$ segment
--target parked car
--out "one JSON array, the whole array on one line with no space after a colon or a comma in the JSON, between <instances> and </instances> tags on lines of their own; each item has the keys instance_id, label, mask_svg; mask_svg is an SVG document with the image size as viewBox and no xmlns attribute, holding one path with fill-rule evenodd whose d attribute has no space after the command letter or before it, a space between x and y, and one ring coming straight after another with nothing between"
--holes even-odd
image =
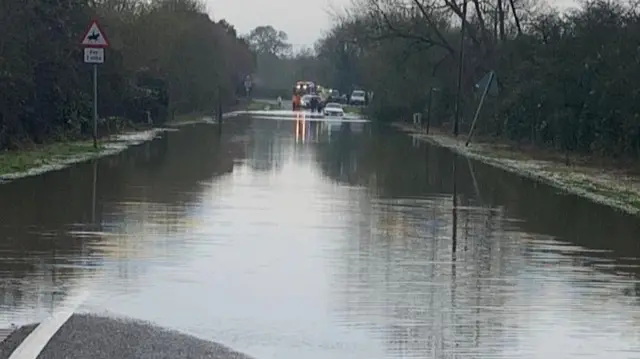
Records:
<instances>
[{"instance_id":1,"label":"parked car","mask_svg":"<svg viewBox=\"0 0 640 359\"><path fill-rule=\"evenodd\" d=\"M341 97L341 95L339 91L334 89L330 91L329 98L333 99L335 101L339 101L339 100Z\"/></svg>"},{"instance_id":2,"label":"parked car","mask_svg":"<svg viewBox=\"0 0 640 359\"><path fill-rule=\"evenodd\" d=\"M353 105L360 106L364 106L366 103L366 98L365 91L360 90L356 90L352 92L350 99L350 104Z\"/></svg>"},{"instance_id":3,"label":"parked car","mask_svg":"<svg viewBox=\"0 0 640 359\"><path fill-rule=\"evenodd\" d=\"M327 103L331 102L335 102L342 103L343 95L342 97L340 93L338 90L332 89L334 90L329 91L327 98L326 96L326 101ZM343 97L346 99L346 96Z\"/></svg>"},{"instance_id":4,"label":"parked car","mask_svg":"<svg viewBox=\"0 0 640 359\"><path fill-rule=\"evenodd\" d=\"M310 105L311 100L313 96L314 95L305 95L301 97L301 99L300 104L302 108L308 109Z\"/></svg>"},{"instance_id":5,"label":"parked car","mask_svg":"<svg viewBox=\"0 0 640 359\"><path fill-rule=\"evenodd\" d=\"M325 116L334 116L339 117L344 116L344 111L341 104L334 102L330 102L325 105L324 110L323 112Z\"/></svg>"}]
</instances>

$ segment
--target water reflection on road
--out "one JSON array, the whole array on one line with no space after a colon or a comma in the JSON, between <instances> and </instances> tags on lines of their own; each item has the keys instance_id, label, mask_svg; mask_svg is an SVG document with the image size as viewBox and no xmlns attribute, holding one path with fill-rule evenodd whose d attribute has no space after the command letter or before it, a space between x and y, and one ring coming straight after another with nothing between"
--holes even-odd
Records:
<instances>
[{"instance_id":1,"label":"water reflection on road","mask_svg":"<svg viewBox=\"0 0 640 359\"><path fill-rule=\"evenodd\" d=\"M0 242L2 286L0 300L0 324L37 320L53 310L68 292L79 286L89 286L93 294L82 310L141 318L223 343L260 358L556 358L600 357L629 358L640 357L639 221L517 177L419 143L402 135L373 129L368 125L297 121L252 120L240 118L228 124L219 138L215 127L200 125L189 127L115 157L0 186L0 228L5 238Z\"/></svg>"}]
</instances>

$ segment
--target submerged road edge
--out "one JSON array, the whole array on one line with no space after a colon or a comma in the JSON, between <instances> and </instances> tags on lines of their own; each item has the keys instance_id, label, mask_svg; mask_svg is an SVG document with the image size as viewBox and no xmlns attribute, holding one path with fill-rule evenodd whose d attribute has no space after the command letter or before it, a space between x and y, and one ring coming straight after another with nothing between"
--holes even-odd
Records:
<instances>
[{"instance_id":1,"label":"submerged road edge","mask_svg":"<svg viewBox=\"0 0 640 359\"><path fill-rule=\"evenodd\" d=\"M492 154L490 149L480 150L472 146L466 147L463 139L455 139L445 135L433 134L427 134L407 124L395 122L391 126L417 139L449 150L457 154L486 164L494 167L556 188L567 193L579 196L598 204L607 206L625 213L633 215L640 215L640 208L629 203L635 202L640 203L640 193L635 193L630 196L630 190L619 184L601 184L587 174L576 171L572 171L561 174L542 168L534 163L541 161L520 159L503 158L496 154ZM610 195L601 194L603 186L608 188ZM548 160L549 164L559 165ZM623 197L626 201L619 198Z\"/></svg>"},{"instance_id":2,"label":"submerged road edge","mask_svg":"<svg viewBox=\"0 0 640 359\"><path fill-rule=\"evenodd\" d=\"M36 359L55 334L67 321L74 313L81 304L86 300L89 295L89 291L84 291L73 297L64 303L63 308L43 321L25 338L9 357L9 359Z\"/></svg>"},{"instance_id":3,"label":"submerged road edge","mask_svg":"<svg viewBox=\"0 0 640 359\"><path fill-rule=\"evenodd\" d=\"M58 158L50 163L43 165L38 165L23 171L0 174L0 185L24 178L35 176L54 171L61 170L70 166L118 154L134 146L152 141L165 132L178 131L180 127L187 125L200 124L217 124L217 122L208 121L205 116L201 116L193 120L162 123L162 127L156 127L145 130L123 132L125 133L111 135L105 140L100 141L105 146L102 150L95 152L90 152L82 153L67 157ZM223 119L227 119L236 117L242 114L242 111L231 111L223 113Z\"/></svg>"},{"instance_id":4,"label":"submerged road edge","mask_svg":"<svg viewBox=\"0 0 640 359\"><path fill-rule=\"evenodd\" d=\"M36 176L50 172L64 169L74 165L118 154L134 146L152 141L165 132L179 131L180 127L188 125L201 124L217 124L217 122L207 120L206 116L197 116L198 118L192 120L168 122L164 123L161 127L156 127L145 130L135 131L130 131L118 134L111 135L107 139L100 141L104 146L102 150L95 152L90 152L82 153L67 157L58 158L50 163L43 165L38 165L22 171L5 173L0 174L0 185L24 178ZM243 114L243 111L231 111L223 113L223 119L228 119L236 117Z\"/></svg>"}]
</instances>

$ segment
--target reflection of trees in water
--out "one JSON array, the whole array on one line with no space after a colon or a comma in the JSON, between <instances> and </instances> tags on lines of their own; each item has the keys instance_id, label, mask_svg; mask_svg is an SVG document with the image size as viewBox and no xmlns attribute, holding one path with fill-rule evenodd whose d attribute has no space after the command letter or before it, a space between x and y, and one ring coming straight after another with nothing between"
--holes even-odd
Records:
<instances>
[{"instance_id":1,"label":"reflection of trees in water","mask_svg":"<svg viewBox=\"0 0 640 359\"><path fill-rule=\"evenodd\" d=\"M452 204L450 198L436 197L420 201L385 199L375 201L369 223L360 222L364 228L354 230L354 234L346 247L340 249L340 254L346 262L337 280L344 285L339 291L343 306L342 310L347 322L363 323L364 327L383 326L376 330L383 335L394 355L404 353L408 356L423 355L428 352L443 358L444 352L456 348L460 350L476 347L476 341L501 335L500 313L493 316L493 322L479 313L470 313L469 308L498 307L504 302L497 290L486 285L486 281L497 274L481 270L479 262L494 258L475 258L460 250L454 288L454 275L451 263L451 214ZM468 220L470 226L483 224L480 216L470 216L470 211L461 211L458 218L462 221ZM503 268L497 270L503 277L507 271Z\"/></svg>"},{"instance_id":2,"label":"reflection of trees in water","mask_svg":"<svg viewBox=\"0 0 640 359\"><path fill-rule=\"evenodd\" d=\"M18 321L22 324L41 320L48 314L59 304L64 300L66 288L60 288L64 285L68 278L61 278L59 271L51 267L49 263L34 263L35 271L47 273L48 275L30 277L21 279L3 280L0 286L0 326ZM24 303L31 304L25 307Z\"/></svg>"},{"instance_id":3,"label":"reflection of trees in water","mask_svg":"<svg viewBox=\"0 0 640 359\"><path fill-rule=\"evenodd\" d=\"M215 127L204 125L197 125L183 128L180 132L172 132L166 133L163 139L142 145L134 150L123 154L120 164L120 175L124 176L117 181L123 185L124 197L168 204L179 202L189 202L198 195L200 188L200 182L210 179L214 176L232 171L234 158L245 157L243 144L232 141L232 133L223 136L221 141ZM148 153L157 153L163 158L148 160ZM166 148L162 150L156 150L156 146ZM227 131L233 131L230 124ZM100 180L105 181L101 175Z\"/></svg>"},{"instance_id":4,"label":"reflection of trees in water","mask_svg":"<svg viewBox=\"0 0 640 359\"><path fill-rule=\"evenodd\" d=\"M280 121L262 120L254 120L251 124L247 151L248 163L251 168L258 171L265 171L280 170L284 162L284 147L290 145L291 142L288 129L288 121L283 125ZM282 134L287 134L286 138Z\"/></svg>"},{"instance_id":5,"label":"reflection of trees in water","mask_svg":"<svg viewBox=\"0 0 640 359\"><path fill-rule=\"evenodd\" d=\"M184 235L192 224L185 213L193 209L187 208L195 205L178 204L174 206L142 201L121 203L117 209L117 217L111 219L112 225L109 229L109 235L101 240L99 247L101 256L105 257L108 261L117 263L116 269L118 277L128 279L138 277L146 272L150 265L149 259L155 259L162 258L164 265L173 260L179 260L175 254L185 255L185 240Z\"/></svg>"},{"instance_id":6,"label":"reflection of trees in water","mask_svg":"<svg viewBox=\"0 0 640 359\"><path fill-rule=\"evenodd\" d=\"M640 258L640 248L637 240L640 236L640 223L635 216L626 215L607 207L597 205L575 196L561 195L553 188L474 162L472 167L487 206L502 206L510 218L522 218L523 220L509 224L530 233L542 234L540 238L546 240L550 238L568 242L591 249L601 249L606 251L592 252L585 254L566 252L565 254L584 264L600 262L602 260L614 260L622 265L630 264L625 258ZM628 267L614 268L639 275L638 268ZM553 250L551 244L546 250ZM561 242L550 241L556 244L561 244ZM532 246L530 250L536 250Z\"/></svg>"},{"instance_id":7,"label":"reflection of trees in water","mask_svg":"<svg viewBox=\"0 0 640 359\"><path fill-rule=\"evenodd\" d=\"M606 207L600 206L574 196L558 195L558 190L476 162L460 158L459 175L459 195L462 206L480 206L486 209L488 218L483 227L487 231L500 231L495 226L505 226L509 229L519 228L529 233L542 234L595 249L614 249L614 254L598 253L597 256L608 256L621 262L620 257L640 257L640 251L636 238L640 237L640 224L634 216L625 215ZM422 145L420 149L413 149L411 141L403 135L383 134L370 139L366 152L349 145L348 139L338 144L325 145L318 151L323 172L334 179L339 177L336 164L346 161L352 153L356 153L357 161L365 164L347 178L352 185L374 185L373 181L363 180L374 176L377 190L381 196L416 196L451 192L451 167L452 155L448 150ZM508 217L522 220L508 222L499 215L505 209ZM483 241L483 246L492 246L491 242ZM489 237L483 234L480 239Z\"/></svg>"},{"instance_id":8,"label":"reflection of trees in water","mask_svg":"<svg viewBox=\"0 0 640 359\"><path fill-rule=\"evenodd\" d=\"M382 205L376 205L369 223L372 228L369 236L354 235L358 243L342 249L346 263L339 281L349 288L341 289L344 305L344 314L352 321L373 324L387 323L383 330L389 341L390 350L397 352L429 352L440 354L455 349L461 351L488 351L505 337L507 330L518 330L509 313L498 311L519 295L508 292L508 287L498 280L512 277L523 271L527 263L523 256L527 243L516 230L521 224L507 219L505 209L509 210L509 203L497 200L501 188L518 186L521 182L496 184L495 191L487 191L487 179L485 173L470 173L473 169L465 159L458 159L458 184L459 206L457 213L458 248L455 267L451 265L452 205L451 196L453 177L451 166L453 158L448 151L424 146L417 150L412 149L410 140L390 134L383 137L365 138L366 144L353 144L358 138L318 145L318 158L325 174L352 185L374 186ZM361 165L346 177L338 169L354 157ZM528 298L518 298L521 304L526 305ZM377 181L368 181L373 176Z\"/></svg>"},{"instance_id":9,"label":"reflection of trees in water","mask_svg":"<svg viewBox=\"0 0 640 359\"><path fill-rule=\"evenodd\" d=\"M27 178L0 186L0 196L3 200L0 206L0 232L2 236L0 243L3 258L0 262L0 275L2 282L0 297L0 306L14 310L18 310L13 306L22 306L25 300L38 302L55 297L58 290L63 290L69 279L78 275L77 265L79 261L75 254L83 252L84 242L68 234L68 224L91 221L93 176L91 163L71 169L53 172L40 176Z\"/></svg>"},{"instance_id":10,"label":"reflection of trees in water","mask_svg":"<svg viewBox=\"0 0 640 359\"><path fill-rule=\"evenodd\" d=\"M330 129L325 124L322 131L331 131L331 142L326 139L318 142L315 146L318 159L318 163L324 175L336 181L351 185L361 185L366 186L371 182L375 182L375 175L369 169L370 163L366 162L372 157L366 156L367 152L375 149L372 137L365 133L353 134L349 123L341 124L338 130Z\"/></svg>"},{"instance_id":11,"label":"reflection of trees in water","mask_svg":"<svg viewBox=\"0 0 640 359\"><path fill-rule=\"evenodd\" d=\"M553 191L517 177L461 158L457 159L458 193L456 266L451 266L452 205L451 196L453 177L452 168L453 156L449 151L422 145L416 151L407 137L390 134L370 137L356 136L317 145L318 160L325 175L347 184L368 187L378 194L373 213L365 225L371 226L370 236L359 235L363 230L354 231L354 239L340 251L345 263L339 281L348 287L340 291L348 321L363 322L369 327L382 323L392 352L433 352L441 354L446 349L490 351L495 344L505 340L505 332L518 330L520 323L507 312L498 309L508 305L535 306L536 283L518 282L520 292L509 291L508 282L533 265L528 258L532 251L549 250L550 245L540 246L537 239L560 237L588 247L615 248L637 257L637 245L638 222L574 198L558 195ZM586 257L606 255L593 253L586 255L565 250L564 256L574 261L574 265L584 266ZM359 165L345 176L343 168L354 156ZM621 241L609 241L617 235ZM618 260L621 255L609 254ZM589 280L586 275L579 280Z\"/></svg>"},{"instance_id":12,"label":"reflection of trees in water","mask_svg":"<svg viewBox=\"0 0 640 359\"><path fill-rule=\"evenodd\" d=\"M472 347L481 330L492 331L491 335L497 335L499 327L477 316L469 316L466 309L480 296L483 301L480 306L498 306L492 291L484 286L470 288L471 275L484 276L472 259L463 255L458 258L462 267L458 269L457 295L452 303L453 277L451 262L451 199L439 196L425 199L382 198L374 201L369 221L355 221L365 228L354 229L354 233L346 248L340 249L346 263L338 281L344 283L339 295L343 297L343 310L348 322L358 322L370 327L386 323L378 330L388 343L388 348L393 354L411 356L430 352L441 358L446 351L456 347L460 349ZM479 220L470 216L470 211L460 211L459 218L470 226ZM476 318L478 323L464 323L467 318Z\"/></svg>"},{"instance_id":13,"label":"reflection of trees in water","mask_svg":"<svg viewBox=\"0 0 640 359\"><path fill-rule=\"evenodd\" d=\"M223 137L219 137L216 127L198 125L183 129L179 132L170 133L161 141L149 143L151 147L157 145L166 147L165 151L156 151L164 154L162 161L145 162L146 166L140 166L134 160L127 171L126 186L116 201L104 210L111 214L109 221L111 235L100 247L101 253L118 263L118 275L122 277L134 277L145 271L145 259L154 257L169 258L169 253L179 253L178 248L185 244L182 235L191 226L190 213L198 209L196 203L207 181L218 175L233 172L234 158L241 158L245 156L243 143L236 141L237 134L233 124L227 124ZM149 150L142 147L138 152L130 154L145 157Z\"/></svg>"},{"instance_id":14,"label":"reflection of trees in water","mask_svg":"<svg viewBox=\"0 0 640 359\"><path fill-rule=\"evenodd\" d=\"M98 163L94 201L94 164L88 163L36 177L28 178L0 186L0 197L4 199L0 207L0 227L3 237L0 246L4 257L0 264L0 274L3 284L0 288L0 305L14 310L25 303L39 302L31 297L33 289L32 283L41 282L36 291L45 298L59 290L65 292L70 278L75 278L93 270L107 252L134 255L136 246L130 237L121 236L119 244L101 235L90 235L87 231L125 232L129 234L138 230L145 233L150 242L152 236L162 233L177 233L184 224L179 221L200 193L202 184L216 175L232 171L234 158L245 156L243 145L231 141L233 134L242 131L242 121L226 126L221 141L214 127L198 126L183 129L178 133L167 133L162 139L143 144L123 153L102 159ZM119 224L131 225L138 221L145 223L146 228L123 227ZM114 250L118 245L124 246L119 250Z\"/></svg>"}]
</instances>

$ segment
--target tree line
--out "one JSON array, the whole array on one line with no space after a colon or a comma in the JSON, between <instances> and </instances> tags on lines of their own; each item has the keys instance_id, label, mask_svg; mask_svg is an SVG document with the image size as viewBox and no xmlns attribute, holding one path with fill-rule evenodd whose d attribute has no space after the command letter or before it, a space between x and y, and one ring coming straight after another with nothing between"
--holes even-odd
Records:
<instances>
[{"instance_id":1,"label":"tree line","mask_svg":"<svg viewBox=\"0 0 640 359\"><path fill-rule=\"evenodd\" d=\"M413 112L422 112L434 125L450 131L459 108L461 134L468 130L481 95L475 84L490 71L494 69L498 83L499 95L487 98L476 132L485 135L557 150L637 158L640 154L640 87L636 79L640 79L640 12L637 2L589 0L576 9L563 12L537 4L534 0L356 0L352 8L339 16L336 24L316 45L316 71L323 82L342 88L359 85L375 92L370 111L376 119L387 121L409 118Z\"/></svg>"},{"instance_id":2,"label":"tree line","mask_svg":"<svg viewBox=\"0 0 640 359\"><path fill-rule=\"evenodd\" d=\"M61 1L25 0L21 2L0 0L0 61L0 149L15 149L26 143L36 143L65 138L81 138L91 132L92 78L91 65L83 64L83 50L79 45L84 31L92 18L98 19L110 42L110 48L105 51L105 63L99 66L99 113L103 123L115 118L136 122L146 122L149 114L155 123L160 123L176 113L215 109L219 101L226 106L234 102L237 94L243 91L242 79L255 68L255 57L248 45L225 20L212 21L200 0L69 0Z\"/></svg>"},{"instance_id":3,"label":"tree line","mask_svg":"<svg viewBox=\"0 0 640 359\"><path fill-rule=\"evenodd\" d=\"M317 64L317 59L312 48L293 49L289 42L287 33L277 29L270 25L261 25L253 29L244 37L256 56L256 69L253 96L258 97L274 97L281 96L286 99L292 95L291 90L296 81L303 80L318 81Z\"/></svg>"}]
</instances>

